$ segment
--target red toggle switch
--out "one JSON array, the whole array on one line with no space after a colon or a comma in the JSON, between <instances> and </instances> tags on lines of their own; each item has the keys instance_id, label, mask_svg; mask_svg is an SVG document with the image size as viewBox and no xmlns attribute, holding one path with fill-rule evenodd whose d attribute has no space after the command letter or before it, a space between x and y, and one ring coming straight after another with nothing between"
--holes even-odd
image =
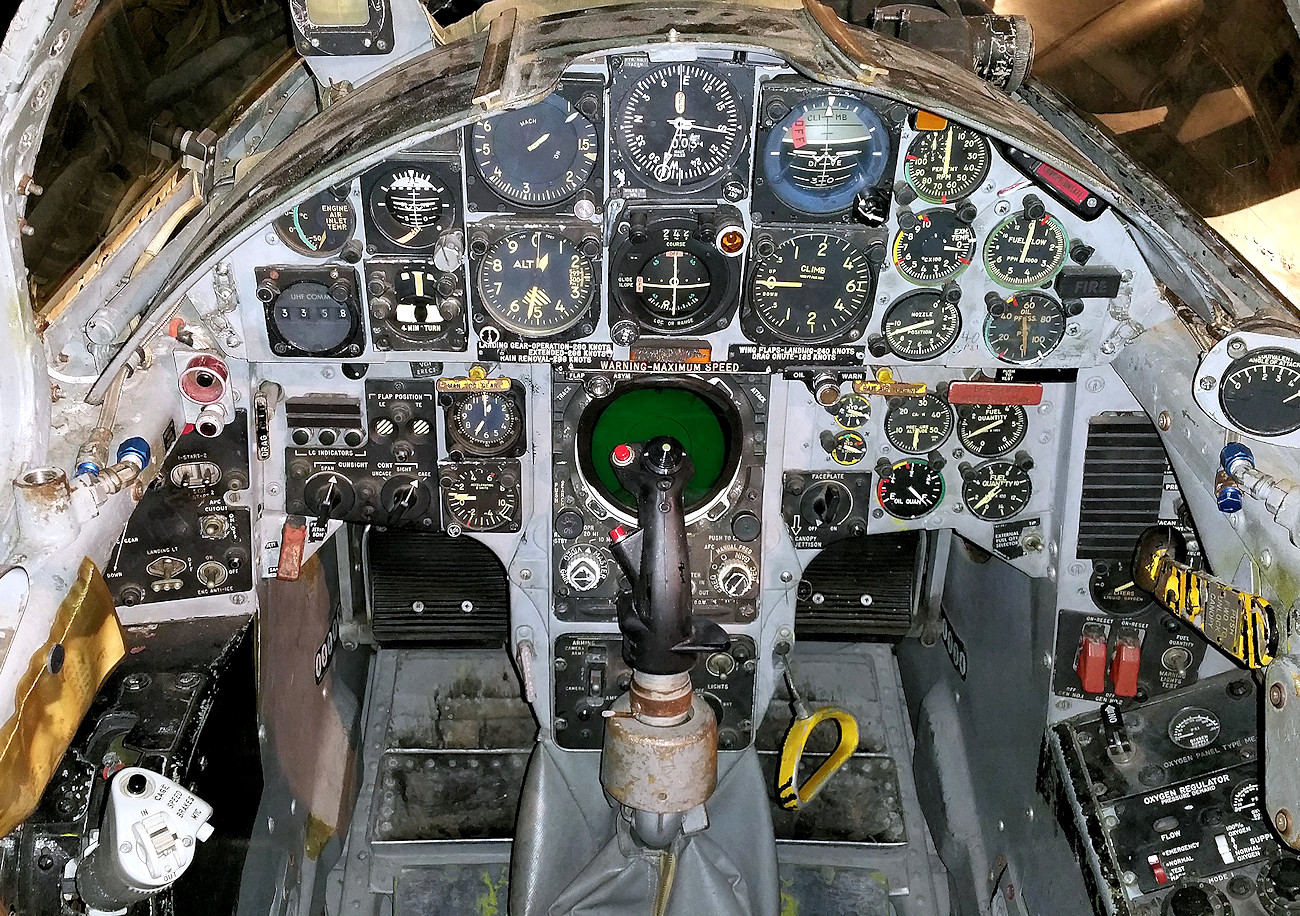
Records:
<instances>
[{"instance_id":1,"label":"red toggle switch","mask_svg":"<svg viewBox=\"0 0 1300 916\"><path fill-rule=\"evenodd\" d=\"M1141 648L1136 635L1125 633L1117 639L1111 662L1110 677L1116 696L1129 698L1136 697L1141 656L1140 655Z\"/></svg>"},{"instance_id":2,"label":"red toggle switch","mask_svg":"<svg viewBox=\"0 0 1300 916\"><path fill-rule=\"evenodd\" d=\"M613 449L612 456L612 462L615 466L620 468L629 466L633 461L635 457L635 452L628 444L620 444Z\"/></svg>"},{"instance_id":3,"label":"red toggle switch","mask_svg":"<svg viewBox=\"0 0 1300 916\"><path fill-rule=\"evenodd\" d=\"M1168 875L1160 859L1158 854L1153 854L1148 857L1148 863L1152 871L1154 877L1158 885L1164 885L1170 882Z\"/></svg>"},{"instance_id":4,"label":"red toggle switch","mask_svg":"<svg viewBox=\"0 0 1300 916\"><path fill-rule=\"evenodd\" d=\"M308 525L306 519L300 516L289 516L283 525L276 575L279 580L295 581L299 578L303 561Z\"/></svg>"},{"instance_id":5,"label":"red toggle switch","mask_svg":"<svg viewBox=\"0 0 1300 916\"><path fill-rule=\"evenodd\" d=\"M612 543L618 543L628 536L626 529L621 525L610 531L609 536Z\"/></svg>"},{"instance_id":6,"label":"red toggle switch","mask_svg":"<svg viewBox=\"0 0 1300 916\"><path fill-rule=\"evenodd\" d=\"M1084 627L1078 658L1075 669L1085 693L1100 694L1105 692L1106 687L1105 680L1107 661L1106 633L1103 628L1094 624Z\"/></svg>"}]
</instances>

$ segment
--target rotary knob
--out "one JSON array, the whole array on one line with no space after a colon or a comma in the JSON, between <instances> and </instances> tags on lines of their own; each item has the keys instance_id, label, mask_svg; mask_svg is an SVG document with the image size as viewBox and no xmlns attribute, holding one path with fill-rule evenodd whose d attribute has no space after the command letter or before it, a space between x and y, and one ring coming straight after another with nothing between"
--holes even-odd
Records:
<instances>
[{"instance_id":1,"label":"rotary knob","mask_svg":"<svg viewBox=\"0 0 1300 916\"><path fill-rule=\"evenodd\" d=\"M748 596L753 590L757 577L757 572L752 557L735 552L728 552L718 558L716 570L713 575L713 584L718 591L732 598L740 598Z\"/></svg>"},{"instance_id":2,"label":"rotary knob","mask_svg":"<svg viewBox=\"0 0 1300 916\"><path fill-rule=\"evenodd\" d=\"M566 552L561 561L561 577L568 586L578 592L585 592L596 588L604 579L606 572L606 563L601 553L596 547L589 545L577 545Z\"/></svg>"}]
</instances>

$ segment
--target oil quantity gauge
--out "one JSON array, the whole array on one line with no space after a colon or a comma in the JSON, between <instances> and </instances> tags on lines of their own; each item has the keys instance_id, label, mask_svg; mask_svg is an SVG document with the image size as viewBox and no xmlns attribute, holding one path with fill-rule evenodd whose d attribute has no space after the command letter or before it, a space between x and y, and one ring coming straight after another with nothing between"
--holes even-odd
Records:
<instances>
[{"instance_id":1,"label":"oil quantity gauge","mask_svg":"<svg viewBox=\"0 0 1300 916\"><path fill-rule=\"evenodd\" d=\"M1219 387L1219 403L1227 419L1241 430L1252 435L1271 437L1284 435L1300 429L1300 356L1286 349L1273 347L1253 350L1230 363L1224 372Z\"/></svg>"},{"instance_id":2,"label":"oil quantity gauge","mask_svg":"<svg viewBox=\"0 0 1300 916\"><path fill-rule=\"evenodd\" d=\"M954 423L951 409L944 399L936 395L925 395L918 398L900 398L892 402L884 420L884 428L887 439L896 450L909 454L926 454L942 446L952 432Z\"/></svg>"},{"instance_id":3,"label":"oil quantity gauge","mask_svg":"<svg viewBox=\"0 0 1300 916\"><path fill-rule=\"evenodd\" d=\"M972 514L985 521L1001 521L1011 518L1026 508L1032 496L1032 482L1028 471L1019 465L1004 461L990 461L970 470L965 476L962 488L963 502Z\"/></svg>"},{"instance_id":4,"label":"oil quantity gauge","mask_svg":"<svg viewBox=\"0 0 1300 916\"><path fill-rule=\"evenodd\" d=\"M929 461L918 459L908 459L899 462L880 474L877 489L877 497L882 508L893 517L904 520L918 519L934 510L944 500L945 484L941 473Z\"/></svg>"},{"instance_id":5,"label":"oil quantity gauge","mask_svg":"<svg viewBox=\"0 0 1300 916\"><path fill-rule=\"evenodd\" d=\"M502 114L476 124L472 131L471 150L475 165L481 177L496 194L508 202L527 207L544 207L560 203L574 196L590 179L598 160L598 138L595 126L561 96L553 94L537 104Z\"/></svg>"},{"instance_id":6,"label":"oil quantity gauge","mask_svg":"<svg viewBox=\"0 0 1300 916\"><path fill-rule=\"evenodd\" d=\"M337 254L352 237L356 227L356 213L348 198L349 189L345 187L326 190L301 203L275 220L274 227L279 238L294 251L308 256L325 257Z\"/></svg>"},{"instance_id":7,"label":"oil quantity gauge","mask_svg":"<svg viewBox=\"0 0 1300 916\"><path fill-rule=\"evenodd\" d=\"M1048 214L1034 219L1020 212L999 223L990 233L984 247L984 259L986 271L991 278L1008 289L1024 289L1039 286L1049 282L1059 273L1065 262L1069 246L1068 237L1060 221Z\"/></svg>"},{"instance_id":8,"label":"oil quantity gauge","mask_svg":"<svg viewBox=\"0 0 1300 916\"><path fill-rule=\"evenodd\" d=\"M916 221L907 228L901 229L895 239L892 252L894 264L904 278L919 285L939 284L959 275L970 265L976 254L977 238L974 229L959 218L954 210L934 208L916 215Z\"/></svg>"},{"instance_id":9,"label":"oil quantity gauge","mask_svg":"<svg viewBox=\"0 0 1300 916\"><path fill-rule=\"evenodd\" d=\"M827 214L844 210L852 205L857 194L875 185L885 173L891 146L888 132L876 112L861 99L833 94L809 99L795 105L769 134L763 151L762 162L772 191L788 206L808 213Z\"/></svg>"},{"instance_id":10,"label":"oil quantity gauge","mask_svg":"<svg viewBox=\"0 0 1300 916\"><path fill-rule=\"evenodd\" d=\"M481 301L490 320L523 337L544 337L560 333L574 326L586 315L594 293L594 276L592 264L567 238L549 230L522 230L505 235L491 245L479 263L477 281Z\"/></svg>"},{"instance_id":11,"label":"oil quantity gauge","mask_svg":"<svg viewBox=\"0 0 1300 916\"><path fill-rule=\"evenodd\" d=\"M998 457L1009 452L1020 444L1027 431L1028 418L1024 407L1017 405L969 405L958 408L958 433L961 444L969 453L984 458Z\"/></svg>"},{"instance_id":12,"label":"oil quantity gauge","mask_svg":"<svg viewBox=\"0 0 1300 916\"><path fill-rule=\"evenodd\" d=\"M881 328L886 344L894 355L909 361L919 361L933 359L951 348L960 334L962 323L959 305L948 300L938 290L920 290L904 297L891 305L883 317Z\"/></svg>"},{"instance_id":13,"label":"oil quantity gauge","mask_svg":"<svg viewBox=\"0 0 1300 916\"><path fill-rule=\"evenodd\" d=\"M988 140L981 135L949 121L941 130L921 130L910 143L905 158L904 171L907 181L921 199L933 204L946 204L967 197L979 187L989 172L991 155Z\"/></svg>"},{"instance_id":14,"label":"oil quantity gauge","mask_svg":"<svg viewBox=\"0 0 1300 916\"><path fill-rule=\"evenodd\" d=\"M1051 353L1060 343L1065 336L1066 318L1062 306L1050 296L1035 292L1019 294L1003 301L990 301L988 317L985 322L984 335L987 346L998 358L1010 363L1025 364L1037 361Z\"/></svg>"},{"instance_id":15,"label":"oil quantity gauge","mask_svg":"<svg viewBox=\"0 0 1300 916\"><path fill-rule=\"evenodd\" d=\"M860 332L861 324L869 315L875 287L875 268L865 252L843 238L823 233L790 237L756 265L753 276L751 300L756 317L774 336L792 343L821 343L844 337L856 337Z\"/></svg>"}]
</instances>

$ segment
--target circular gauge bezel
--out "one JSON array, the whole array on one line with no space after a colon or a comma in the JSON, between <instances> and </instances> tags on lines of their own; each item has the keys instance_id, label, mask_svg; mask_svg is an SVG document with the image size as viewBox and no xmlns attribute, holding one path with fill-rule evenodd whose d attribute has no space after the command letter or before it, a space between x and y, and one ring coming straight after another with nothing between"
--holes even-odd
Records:
<instances>
[{"instance_id":1,"label":"circular gauge bezel","mask_svg":"<svg viewBox=\"0 0 1300 916\"><path fill-rule=\"evenodd\" d=\"M729 258L697 237L698 223L687 217L666 217L647 221L644 240L632 241L626 234L611 253L610 296L618 307L644 329L663 334L683 334L714 328L733 314L739 300L740 266L738 259ZM709 288L704 300L677 319L651 308L637 290L638 280L652 260L671 251L683 251L699 260L709 275Z\"/></svg>"},{"instance_id":2,"label":"circular gauge bezel","mask_svg":"<svg viewBox=\"0 0 1300 916\"><path fill-rule=\"evenodd\" d=\"M633 81L616 105L610 127L623 162L647 186L666 193L687 194L713 185L730 173L744 151L748 136L748 105L743 104L740 94L727 76L703 63L685 61L659 65L645 72ZM678 167L677 180L666 170L680 158L670 155L680 136L691 136L690 129L673 126L673 135L665 142L649 142L647 130L660 130L678 119L695 127L696 123L685 95L688 77L691 91L703 93L703 99L697 99L702 109L711 116L707 131L699 131L700 143L711 147L711 155L701 163L696 173L687 174ZM674 111L671 120L653 118L645 107L671 97ZM674 93L672 84L675 80L680 88Z\"/></svg>"},{"instance_id":3,"label":"circular gauge bezel","mask_svg":"<svg viewBox=\"0 0 1300 916\"><path fill-rule=\"evenodd\" d=\"M832 461L841 466L849 467L859 464L867 455L867 443L865 437L859 432L855 430L843 430L834 436L834 444L829 454Z\"/></svg>"},{"instance_id":4,"label":"circular gauge bezel","mask_svg":"<svg viewBox=\"0 0 1300 916\"><path fill-rule=\"evenodd\" d=\"M518 487L507 486L504 482L496 483L488 482L498 496L494 513L499 513L503 506L507 510L488 525L464 514L463 501L458 512L452 495L465 487L480 482L485 474L496 474L504 477L508 473L505 469L493 463L465 462L443 467L440 471L440 486L443 504L450 519L467 531L484 532L498 531L511 527L514 521L512 514L520 510Z\"/></svg>"},{"instance_id":5,"label":"circular gauge bezel","mask_svg":"<svg viewBox=\"0 0 1300 916\"><path fill-rule=\"evenodd\" d=\"M948 204L967 198L981 186L990 172L992 161L991 146L986 136L948 120L946 127L936 131L918 131L909 144L904 157L904 176L909 185L921 200L934 204ZM925 141L939 133L943 133L954 139L961 137L961 145L953 144L952 151L964 157L976 149L983 162L976 162L976 170L950 185L944 186L942 176L932 182L924 172L929 166L928 157L933 151L924 149ZM945 140L945 155L951 157L946 144Z\"/></svg>"},{"instance_id":6,"label":"circular gauge bezel","mask_svg":"<svg viewBox=\"0 0 1300 916\"><path fill-rule=\"evenodd\" d=\"M352 298L341 302L330 296L328 286L318 278L303 277L286 281L273 300L266 304L267 325L272 347L278 355L316 357L332 356L345 354L355 345L362 326L359 310ZM279 309L291 307L298 309L327 307L337 314L328 324L332 327L336 325L343 330L337 341L327 345L323 342L305 341L296 335L293 328L286 330L293 322L280 316ZM285 300L294 289L311 286L319 289L311 305L291 305ZM290 348L282 353L277 346ZM299 289L304 293L309 290Z\"/></svg>"},{"instance_id":7,"label":"circular gauge bezel","mask_svg":"<svg viewBox=\"0 0 1300 916\"><path fill-rule=\"evenodd\" d=\"M942 283L961 275L975 259L978 251L978 237L971 225L959 219L954 210L938 207L916 213L916 223L909 228L898 230L891 249L892 260L897 271L904 279L916 285L929 286ZM918 268L926 263L919 258L928 258L937 269L923 272ZM938 253L925 254L925 248L938 245Z\"/></svg>"},{"instance_id":8,"label":"circular gauge bezel","mask_svg":"<svg viewBox=\"0 0 1300 916\"><path fill-rule=\"evenodd\" d=\"M387 163L383 168L366 177L366 205L369 225L378 231L387 246L404 251L424 250L432 247L441 235L453 227L459 210L458 194L454 184L439 177L437 164L430 162ZM429 221L417 224L404 221L390 211L388 199L389 191L398 180L409 177L429 181L438 211Z\"/></svg>"},{"instance_id":9,"label":"circular gauge bezel","mask_svg":"<svg viewBox=\"0 0 1300 916\"><path fill-rule=\"evenodd\" d=\"M1186 706L1174 713L1169 720L1167 734L1173 744L1185 750L1199 750L1214 744L1221 733L1222 725L1220 717L1210 709L1194 706ZM1207 731L1195 737L1189 738L1183 734L1183 730L1188 724L1198 720L1208 725Z\"/></svg>"},{"instance_id":10,"label":"circular gauge bezel","mask_svg":"<svg viewBox=\"0 0 1300 916\"><path fill-rule=\"evenodd\" d=\"M1003 220L991 230L983 245L983 257L985 270L989 277L1006 289L1019 290L1040 287L1054 279L1065 265L1069 249L1069 235L1059 219L1049 214L1033 221L1023 213L1016 213ZM1013 249L1021 253L1013 255L1010 262L1019 270L1032 266L1032 271L1015 274L994 265L995 247L1003 243L1005 234L1024 224L1029 226L1023 241L1009 240ZM1036 233L1036 226L1041 227L1050 246L1050 257L1044 258L1027 254Z\"/></svg>"},{"instance_id":11,"label":"circular gauge bezel","mask_svg":"<svg viewBox=\"0 0 1300 916\"><path fill-rule=\"evenodd\" d=\"M575 196L590 180L599 162L599 134L594 124L561 95L552 94L538 103L503 113L476 123L470 132L470 154L480 179L502 200L521 207L544 208L561 204ZM557 175L523 180L539 152L552 157L551 170L559 171ZM543 135L528 144L509 135L517 131L522 133L530 122L542 125ZM564 144L552 152L548 152L546 141ZM506 135L499 150L495 143L495 135ZM564 131L562 136L555 135L557 130ZM561 163L556 170L553 163Z\"/></svg>"},{"instance_id":12,"label":"circular gauge bezel","mask_svg":"<svg viewBox=\"0 0 1300 916\"><path fill-rule=\"evenodd\" d=\"M1154 605L1152 596L1136 586L1130 562L1117 559L1095 559L1092 563L1092 570L1089 580L1089 594L1095 606L1106 612L1118 616L1132 616L1143 612ZM1122 597L1112 597L1123 587Z\"/></svg>"},{"instance_id":13,"label":"circular gauge bezel","mask_svg":"<svg viewBox=\"0 0 1300 916\"><path fill-rule=\"evenodd\" d=\"M458 445L469 454L488 457L499 455L509 451L515 445L522 430L523 420L519 406L508 392L485 391L466 395L455 402L450 411L449 438L455 441L448 445ZM505 420L503 425L499 427L499 435L489 437L468 426L468 414L474 410L476 404L494 404L500 409Z\"/></svg>"},{"instance_id":14,"label":"circular gauge bezel","mask_svg":"<svg viewBox=\"0 0 1300 916\"><path fill-rule=\"evenodd\" d=\"M999 457L1012 451L1023 441L1027 432L1028 414L1022 405L971 404L957 407L957 433L962 446L968 453L985 459ZM983 441L984 434L1003 424L1010 424L1008 428L1013 432L1010 436L1001 435L995 447L989 448ZM995 418L994 414L1001 415L1000 422Z\"/></svg>"},{"instance_id":15,"label":"circular gauge bezel","mask_svg":"<svg viewBox=\"0 0 1300 916\"><path fill-rule=\"evenodd\" d=\"M349 190L346 186L342 188L323 190L275 219L273 224L276 234L282 242L295 252L309 257L326 258L338 254L354 236L357 222L357 215L349 197ZM330 243L317 248L311 247L304 236L300 221L303 210L320 210L325 208L336 210L337 214L325 217L326 222L321 238L323 244L328 239ZM336 226L329 226L330 219L335 220ZM341 215L342 225L337 224Z\"/></svg>"},{"instance_id":16,"label":"circular gauge bezel","mask_svg":"<svg viewBox=\"0 0 1300 916\"><path fill-rule=\"evenodd\" d=\"M871 413L870 402L866 396L853 392L844 394L837 400L832 413L833 418L838 426L844 430L859 430L869 422ZM858 408L856 416L849 413L854 407Z\"/></svg>"},{"instance_id":17,"label":"circular gauge bezel","mask_svg":"<svg viewBox=\"0 0 1300 916\"><path fill-rule=\"evenodd\" d=\"M955 426L952 408L945 399L935 394L927 394L919 397L897 398L892 400L883 421L885 435L891 446L904 454L925 455L941 447L949 438Z\"/></svg>"},{"instance_id":18,"label":"circular gauge bezel","mask_svg":"<svg viewBox=\"0 0 1300 916\"><path fill-rule=\"evenodd\" d=\"M881 474L877 484L877 501L883 510L894 518L906 521L913 521L928 515L941 505L946 494L946 483L941 472L926 460L917 458L908 458L893 464L888 474ZM896 505L891 508L893 502L892 489L895 485L897 472L905 466L909 468L923 467L925 476L924 483L928 484L928 490L924 492L918 491L909 484L909 488L920 501L919 507L911 507L903 511ZM934 485L937 480L938 494L934 495ZM890 494L888 503L886 494Z\"/></svg>"},{"instance_id":19,"label":"circular gauge bezel","mask_svg":"<svg viewBox=\"0 0 1300 916\"><path fill-rule=\"evenodd\" d=\"M1249 435L1267 438L1286 435L1300 429L1300 397L1289 403L1279 394L1265 398L1259 396L1264 386L1278 387L1286 376L1294 380L1291 389L1300 394L1300 355L1281 347L1262 347L1251 351L1229 363L1221 374L1218 393L1219 406L1228 421ZM1248 396L1240 399L1228 397L1229 384L1236 384L1235 390L1245 390ZM1250 373L1260 370L1258 382L1251 382ZM1234 376L1243 375L1240 383L1234 382ZM1276 375L1276 381L1269 382L1269 374Z\"/></svg>"},{"instance_id":20,"label":"circular gauge bezel","mask_svg":"<svg viewBox=\"0 0 1300 916\"><path fill-rule=\"evenodd\" d=\"M950 301L939 290L922 289L908 293L891 304L881 319L881 332L892 355L908 361L923 361L933 359L949 350L959 338L962 330L962 315L958 304ZM928 320L935 330L919 338L924 345L910 346L908 335ZM906 321L901 328L891 329L891 323L900 323ZM905 312L909 317L900 320L899 315Z\"/></svg>"},{"instance_id":21,"label":"circular gauge bezel","mask_svg":"<svg viewBox=\"0 0 1300 916\"><path fill-rule=\"evenodd\" d=\"M1028 365L1042 360L1052 353L1064 339L1066 332L1067 318L1063 307L1056 299L1042 292L1021 292L1005 299L997 315L991 310L984 324L984 341L990 352L1004 362L1021 365ZM1055 321L1051 334L1044 338L1044 345L1031 355L1013 357L1004 352L999 352L994 343L994 330L1000 322L1018 320L1008 316L1005 309L1009 305L1020 309L1028 306L1050 312Z\"/></svg>"},{"instance_id":22,"label":"circular gauge bezel","mask_svg":"<svg viewBox=\"0 0 1300 916\"><path fill-rule=\"evenodd\" d=\"M888 165L892 146L889 132L881 118L871 106L858 97L836 93L828 93L799 101L768 133L760 159L766 180L775 196L788 206L805 213L831 215L850 209L859 193L875 186L882 178ZM793 160L797 150L800 157L805 148L815 150L819 145L805 140L808 114L819 110L830 112L838 111L851 113L865 131L861 139L862 147L855 161L840 164L845 153L835 149L829 137L807 158L815 165L820 155L823 175L831 168L846 169L850 173L844 180L822 186L810 185L798 177L799 166ZM795 128L804 121L804 133Z\"/></svg>"},{"instance_id":23,"label":"circular gauge bezel","mask_svg":"<svg viewBox=\"0 0 1300 916\"><path fill-rule=\"evenodd\" d=\"M1030 502L1033 494L1032 479L1028 470L1012 462L1001 460L989 460L971 469L963 476L962 499L968 511L977 518L990 522L1005 521L1023 512ZM1002 495L1012 497L1006 508L1002 507L1003 500L995 500L998 495L996 477L1000 477L1010 483L1014 480L1015 488L1003 491ZM998 507L997 511L989 511L994 506Z\"/></svg>"},{"instance_id":24,"label":"circular gauge bezel","mask_svg":"<svg viewBox=\"0 0 1300 916\"><path fill-rule=\"evenodd\" d=\"M754 320L754 329L763 331L777 340L798 345L817 344L859 339L871 314L878 275L877 268L865 251L853 242L838 235L813 232L790 236L777 244L769 254L756 257L748 283L749 313ZM824 330L800 333L800 323L791 323L794 309L787 305L784 318L778 317L781 306L779 290L785 288L803 288L805 283L827 283L827 273L816 273L816 262L827 256L836 269L847 271L842 265L851 262L857 272L851 277L840 279L838 292L820 295L811 312L806 305L799 310L811 319L826 313L835 323ZM779 278L776 273L784 263L783 254L790 257L798 273L792 278ZM814 260L800 250L800 245L806 242L816 246L817 254ZM830 246L837 246L835 255L830 254ZM842 317L830 313L842 313Z\"/></svg>"},{"instance_id":25,"label":"circular gauge bezel","mask_svg":"<svg viewBox=\"0 0 1300 916\"><path fill-rule=\"evenodd\" d=\"M536 339L553 337L568 332L577 326L587 317L596 298L596 274L592 260L582 253L577 243L561 233L542 228L525 228L506 233L492 241L475 265L475 284L486 324L494 324L522 338ZM491 290L487 272L502 255L507 257L516 253L508 251L511 241L516 241L517 250L526 250L528 246L540 251L542 243L533 236L544 239L547 245L555 245L555 252L547 251L541 254L568 258L571 269L567 296L572 302L572 314L560 314L560 320L540 328L513 318L507 310L517 300L504 300ZM554 312L558 300L550 290L543 290L534 283L518 296L519 301L537 288L546 296L540 307ZM580 268L584 288L579 301L572 296L574 257ZM511 267L502 259L501 276L507 276L535 268L519 268L520 259Z\"/></svg>"}]
</instances>

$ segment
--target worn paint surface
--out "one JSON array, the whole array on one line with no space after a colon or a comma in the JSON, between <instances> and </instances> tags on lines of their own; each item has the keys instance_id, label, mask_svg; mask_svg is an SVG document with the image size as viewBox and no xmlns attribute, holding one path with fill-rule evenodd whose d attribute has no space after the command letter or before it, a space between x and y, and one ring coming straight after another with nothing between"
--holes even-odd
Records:
<instances>
[{"instance_id":1,"label":"worn paint surface","mask_svg":"<svg viewBox=\"0 0 1300 916\"><path fill-rule=\"evenodd\" d=\"M508 874L503 874L495 883L490 872L485 870L481 876L486 890L478 901L478 916L500 916L501 912L500 901L507 884Z\"/></svg>"}]
</instances>

